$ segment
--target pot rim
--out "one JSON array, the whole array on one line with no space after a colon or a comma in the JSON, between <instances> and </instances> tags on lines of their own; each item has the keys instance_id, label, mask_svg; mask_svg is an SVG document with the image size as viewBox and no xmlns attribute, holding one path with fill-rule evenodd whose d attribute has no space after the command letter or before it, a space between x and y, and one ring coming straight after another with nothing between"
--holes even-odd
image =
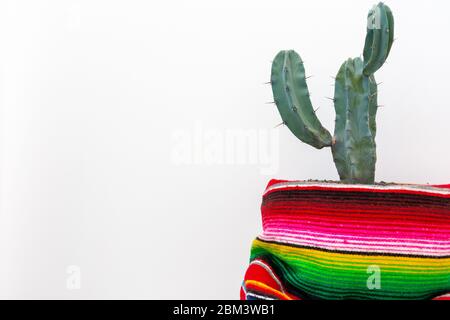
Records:
<instances>
[{"instance_id":1,"label":"pot rim","mask_svg":"<svg viewBox=\"0 0 450 320\"><path fill-rule=\"evenodd\" d=\"M274 179L269 182L264 192L264 196L275 191L295 189L300 190L325 190L336 191L359 192L378 192L412 194L438 196L446 198L450 198L450 185L431 185L409 184L377 184L373 185L351 184L346 184L337 182L321 181L300 181L276 180Z\"/></svg>"}]
</instances>

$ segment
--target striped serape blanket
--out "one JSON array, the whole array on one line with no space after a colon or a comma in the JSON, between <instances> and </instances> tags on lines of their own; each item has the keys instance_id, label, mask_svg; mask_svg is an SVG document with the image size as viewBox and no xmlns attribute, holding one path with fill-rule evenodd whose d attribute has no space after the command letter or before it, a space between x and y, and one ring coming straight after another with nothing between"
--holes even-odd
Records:
<instances>
[{"instance_id":1,"label":"striped serape blanket","mask_svg":"<svg viewBox=\"0 0 450 320\"><path fill-rule=\"evenodd\" d=\"M450 186L388 185L364 186L314 182L295 182L272 180L264 192L261 209L262 213L263 233L255 239L252 245L250 261L240 292L241 299L253 300L258 299L388 299L393 300L450 299Z\"/></svg>"}]
</instances>

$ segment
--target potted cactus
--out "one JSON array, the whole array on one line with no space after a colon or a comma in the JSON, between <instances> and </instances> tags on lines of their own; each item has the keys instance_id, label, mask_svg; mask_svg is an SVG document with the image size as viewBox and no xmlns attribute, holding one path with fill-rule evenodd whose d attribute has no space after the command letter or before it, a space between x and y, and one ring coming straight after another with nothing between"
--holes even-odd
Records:
<instances>
[{"instance_id":1,"label":"potted cactus","mask_svg":"<svg viewBox=\"0 0 450 320\"><path fill-rule=\"evenodd\" d=\"M320 122L310 100L303 61L295 51L280 51L273 61L271 82L274 100L284 123L297 138L317 149L330 147L341 182L271 180L264 193L262 205L263 233L252 243L250 263L241 288L241 299L447 299L450 292L450 186L408 185L375 183L376 143L377 85L374 74L385 63L394 42L394 20L392 12L387 5L380 3L370 10L363 57L345 60L335 77L335 94L333 99L336 115L335 128L333 136Z\"/></svg>"}]
</instances>

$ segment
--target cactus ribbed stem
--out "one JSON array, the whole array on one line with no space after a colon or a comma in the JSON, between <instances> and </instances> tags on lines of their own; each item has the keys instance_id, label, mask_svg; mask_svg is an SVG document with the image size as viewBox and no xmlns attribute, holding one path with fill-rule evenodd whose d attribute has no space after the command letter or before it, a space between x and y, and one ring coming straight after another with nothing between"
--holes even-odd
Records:
<instances>
[{"instance_id":1,"label":"cactus ribbed stem","mask_svg":"<svg viewBox=\"0 0 450 320\"><path fill-rule=\"evenodd\" d=\"M369 76L369 94L370 92L369 99L369 125L372 135L375 140L376 137L377 130L376 123L376 117L378 109L378 86L375 79L374 75Z\"/></svg>"},{"instance_id":2,"label":"cactus ribbed stem","mask_svg":"<svg viewBox=\"0 0 450 320\"><path fill-rule=\"evenodd\" d=\"M344 182L373 183L374 179L376 156L376 148L373 136L370 127L369 114L371 94L370 86L370 79L363 74L364 62L359 58L354 59L350 59L343 64L336 78L335 95L336 124L335 131L335 142L332 149L334 158L341 180Z\"/></svg>"},{"instance_id":3,"label":"cactus ribbed stem","mask_svg":"<svg viewBox=\"0 0 450 320\"><path fill-rule=\"evenodd\" d=\"M314 110L311 102L305 75L305 70L302 59L296 52L292 51L281 51L275 58L273 62L271 80L274 99L285 125L291 130L294 135L302 141L316 148L321 149L328 146L331 146L332 140L331 134L322 126Z\"/></svg>"},{"instance_id":4,"label":"cactus ribbed stem","mask_svg":"<svg viewBox=\"0 0 450 320\"><path fill-rule=\"evenodd\" d=\"M380 3L369 12L368 21L367 32L364 51L364 74L369 76L375 73L385 62L391 49L394 39L393 37L394 33L394 22L392 12L387 6L382 3Z\"/></svg>"}]
</instances>

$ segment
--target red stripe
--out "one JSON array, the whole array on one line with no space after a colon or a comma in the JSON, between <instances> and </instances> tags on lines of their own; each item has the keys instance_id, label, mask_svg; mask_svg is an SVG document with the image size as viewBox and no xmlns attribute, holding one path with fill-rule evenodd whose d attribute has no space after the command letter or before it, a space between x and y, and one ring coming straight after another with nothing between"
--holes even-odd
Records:
<instances>
[{"instance_id":1,"label":"red stripe","mask_svg":"<svg viewBox=\"0 0 450 320\"><path fill-rule=\"evenodd\" d=\"M333 187L324 185L322 186L317 186L302 185L298 186L285 186L278 188L270 190L265 190L264 197L274 192L290 190L294 190L315 191L313 190L322 191L347 192L353 193L362 192L368 193L391 194L404 194L411 195L430 196L448 199L450 198L450 194L442 194L431 191L433 190L423 191L419 190L395 189L379 189L369 188L361 186L351 188L342 186L343 187ZM407 186L404 187L407 188Z\"/></svg>"}]
</instances>

